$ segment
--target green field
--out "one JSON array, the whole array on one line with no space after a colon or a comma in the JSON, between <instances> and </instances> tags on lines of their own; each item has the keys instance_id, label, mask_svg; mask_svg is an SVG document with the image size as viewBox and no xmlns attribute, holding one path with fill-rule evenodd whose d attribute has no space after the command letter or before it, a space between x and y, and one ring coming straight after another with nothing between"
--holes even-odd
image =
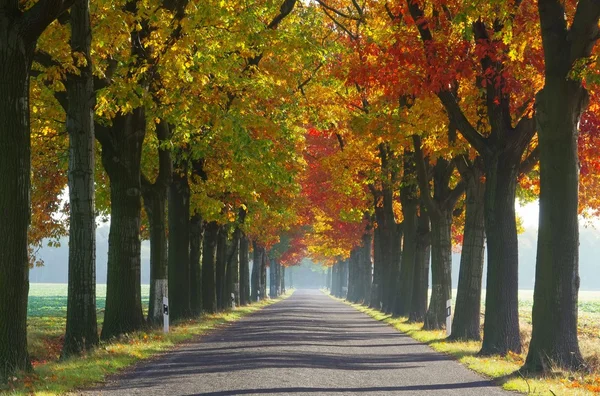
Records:
<instances>
[{"instance_id":1,"label":"green field","mask_svg":"<svg viewBox=\"0 0 600 396\"><path fill-rule=\"evenodd\" d=\"M28 305L28 316L33 317L66 317L67 297L67 284L55 284L33 283L30 286ZM104 309L106 296L106 284L99 284L96 291L97 307L99 311ZM142 303L144 307L148 307L149 295L149 285L142 285Z\"/></svg>"}]
</instances>

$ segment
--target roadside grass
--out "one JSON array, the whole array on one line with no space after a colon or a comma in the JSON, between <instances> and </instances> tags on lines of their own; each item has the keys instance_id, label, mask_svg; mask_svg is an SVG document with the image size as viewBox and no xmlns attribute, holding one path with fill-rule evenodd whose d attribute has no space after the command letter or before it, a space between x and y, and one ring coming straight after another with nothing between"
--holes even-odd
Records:
<instances>
[{"instance_id":1,"label":"roadside grass","mask_svg":"<svg viewBox=\"0 0 600 396\"><path fill-rule=\"evenodd\" d=\"M34 317L28 319L28 338L30 355L34 369L34 373L22 373L12 378L7 386L0 385L0 393L19 395L49 395L62 394L79 389L99 384L105 381L108 375L114 374L142 360L147 359L172 349L176 345L202 335L219 328L290 296L294 291L289 291L279 298L267 300L213 315L203 315L197 319L181 321L172 324L169 333L164 334L161 329L154 328L125 335L112 341L102 342L98 348L85 356L59 360L64 335L65 317Z\"/></svg>"},{"instance_id":2,"label":"roadside grass","mask_svg":"<svg viewBox=\"0 0 600 396\"><path fill-rule=\"evenodd\" d=\"M522 354L510 354L506 356L491 356L481 357L476 355L481 347L481 342L446 342L446 330L430 331L422 330L423 323L409 323L406 317L394 318L377 310L359 304L355 304L330 296L335 299L341 301L370 316L375 319L386 323L416 340L428 345L435 350L452 356L458 361L472 370L493 379L506 390L533 395L559 395L572 396L595 395L600 394L600 333L596 330L587 332L580 332L580 345L583 354L590 368L590 373L575 373L556 370L550 375L542 376L523 376L518 371L524 363L531 336L531 323L526 316L521 318L521 336L523 340L524 350ZM600 327L600 322L595 325Z\"/></svg>"}]
</instances>

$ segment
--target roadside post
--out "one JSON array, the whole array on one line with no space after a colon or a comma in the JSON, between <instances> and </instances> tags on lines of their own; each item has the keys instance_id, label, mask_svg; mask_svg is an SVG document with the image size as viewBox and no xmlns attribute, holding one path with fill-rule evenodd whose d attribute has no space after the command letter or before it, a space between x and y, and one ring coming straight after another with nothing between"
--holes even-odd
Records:
<instances>
[{"instance_id":1,"label":"roadside post","mask_svg":"<svg viewBox=\"0 0 600 396\"><path fill-rule=\"evenodd\" d=\"M451 336L452 313L452 309L451 307L452 301L450 298L446 303L446 332L447 336Z\"/></svg>"},{"instance_id":2,"label":"roadside post","mask_svg":"<svg viewBox=\"0 0 600 396\"><path fill-rule=\"evenodd\" d=\"M164 325L163 329L164 333L168 333L169 331L169 308L168 297L163 297L163 323Z\"/></svg>"}]
</instances>

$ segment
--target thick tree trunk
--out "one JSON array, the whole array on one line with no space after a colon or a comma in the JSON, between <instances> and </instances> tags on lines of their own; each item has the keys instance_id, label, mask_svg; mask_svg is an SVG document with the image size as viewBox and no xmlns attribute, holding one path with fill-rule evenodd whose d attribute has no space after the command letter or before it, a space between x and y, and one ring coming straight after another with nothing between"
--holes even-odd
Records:
<instances>
[{"instance_id":1,"label":"thick tree trunk","mask_svg":"<svg viewBox=\"0 0 600 396\"><path fill-rule=\"evenodd\" d=\"M361 270L361 278L357 293L358 293L358 302L368 305L371 293L372 277L373 265L371 252L372 250L373 234L370 226L362 238L362 245L360 249L359 259L359 266Z\"/></svg>"},{"instance_id":2,"label":"thick tree trunk","mask_svg":"<svg viewBox=\"0 0 600 396\"><path fill-rule=\"evenodd\" d=\"M163 297L168 297L168 275L167 271L168 265L167 240L166 227L166 189L162 191L151 187L147 188L143 187L144 207L148 217L150 232L150 296L148 316L148 323L154 325L162 324L163 318L162 306L163 302Z\"/></svg>"},{"instance_id":3,"label":"thick tree trunk","mask_svg":"<svg viewBox=\"0 0 600 396\"><path fill-rule=\"evenodd\" d=\"M371 308L379 310L381 309L381 285L383 278L383 266L381 250L381 229L377 226L374 230L374 237L373 242L374 246L373 253L373 280L370 297L369 306Z\"/></svg>"},{"instance_id":4,"label":"thick tree trunk","mask_svg":"<svg viewBox=\"0 0 600 396\"><path fill-rule=\"evenodd\" d=\"M451 296L452 243L451 238L452 210L448 209L431 218L432 266L432 292L429 307L425 318L424 329L428 330L445 328L446 318L446 302Z\"/></svg>"},{"instance_id":5,"label":"thick tree trunk","mask_svg":"<svg viewBox=\"0 0 600 396\"><path fill-rule=\"evenodd\" d=\"M412 183L407 185L401 189L401 199L403 215L403 244L400 277L400 289L396 296L397 298L393 315L396 316L408 316L410 312L410 308L412 304L413 290L415 279L415 268L417 244L417 217L418 201L417 197L416 184ZM407 168L405 164L405 173Z\"/></svg>"},{"instance_id":6,"label":"thick tree trunk","mask_svg":"<svg viewBox=\"0 0 600 396\"><path fill-rule=\"evenodd\" d=\"M201 216L198 214L194 214L190 220L190 240L189 244L190 248L190 304L191 314L194 316L199 316L202 311L202 274L201 263L202 251L203 229L203 222Z\"/></svg>"},{"instance_id":7,"label":"thick tree trunk","mask_svg":"<svg viewBox=\"0 0 600 396\"><path fill-rule=\"evenodd\" d=\"M0 127L0 203L1 218L0 225L0 304L0 383L4 383L8 376L16 371L31 368L27 350L27 308L29 284L29 272L27 231L30 221L30 169L29 78L31 58L35 42L26 42L15 29L19 29L8 14L0 14L0 32L3 42L0 48Z\"/></svg>"},{"instance_id":8,"label":"thick tree trunk","mask_svg":"<svg viewBox=\"0 0 600 396\"><path fill-rule=\"evenodd\" d=\"M356 303L358 299L358 293L360 278L360 269L359 264L360 247L355 247L351 252L350 257L348 263L348 269L349 273L348 278L348 287L347 300L353 303Z\"/></svg>"},{"instance_id":9,"label":"thick tree trunk","mask_svg":"<svg viewBox=\"0 0 600 396\"><path fill-rule=\"evenodd\" d=\"M466 211L457 295L450 339L455 340L481 340L480 323L482 280L485 246L484 205L485 186L481 179L482 174L477 165L473 164L467 169L461 169L461 175L466 184Z\"/></svg>"},{"instance_id":10,"label":"thick tree trunk","mask_svg":"<svg viewBox=\"0 0 600 396\"><path fill-rule=\"evenodd\" d=\"M267 271L268 255L266 249L263 248L263 253L261 257L262 259L260 265L260 293L261 299L267 297L267 292L266 288L267 286Z\"/></svg>"},{"instance_id":11,"label":"thick tree trunk","mask_svg":"<svg viewBox=\"0 0 600 396\"><path fill-rule=\"evenodd\" d=\"M413 295L411 299L411 306L409 316L409 322L424 322L427 309L428 290L429 280L429 272L431 252L430 224L429 217L422 204L421 205L417 228L417 243L415 259L415 266L413 290Z\"/></svg>"},{"instance_id":12,"label":"thick tree trunk","mask_svg":"<svg viewBox=\"0 0 600 396\"><path fill-rule=\"evenodd\" d=\"M277 264L275 260L271 258L269 268L270 282L269 284L270 288L269 297L272 298L276 298L277 296Z\"/></svg>"},{"instance_id":13,"label":"thick tree trunk","mask_svg":"<svg viewBox=\"0 0 600 396\"><path fill-rule=\"evenodd\" d=\"M511 351L520 354L521 346L518 312L518 247L515 208L515 194L520 162L520 155L514 154L491 158L485 160L486 177L485 206L485 223L488 251L488 262L483 345L480 354L485 355L499 354L503 355Z\"/></svg>"},{"instance_id":14,"label":"thick tree trunk","mask_svg":"<svg viewBox=\"0 0 600 396\"><path fill-rule=\"evenodd\" d=\"M173 173L172 183L169 187L169 208L168 212L169 232L168 270L169 285L168 290L169 294L170 320L176 320L191 317L190 272L190 190L188 182L187 171L177 171Z\"/></svg>"},{"instance_id":15,"label":"thick tree trunk","mask_svg":"<svg viewBox=\"0 0 600 396\"><path fill-rule=\"evenodd\" d=\"M339 297L341 293L340 279L339 274L339 263L335 263L331 268L331 294L336 297Z\"/></svg>"},{"instance_id":16,"label":"thick tree trunk","mask_svg":"<svg viewBox=\"0 0 600 396\"><path fill-rule=\"evenodd\" d=\"M285 294L286 292L286 285L285 281L286 267L282 266L280 268L281 273L280 276L281 285L280 283L280 292L281 294Z\"/></svg>"},{"instance_id":17,"label":"thick tree trunk","mask_svg":"<svg viewBox=\"0 0 600 396\"><path fill-rule=\"evenodd\" d=\"M258 245L257 241L253 241L253 264L251 278L251 300L255 302L264 297L260 295L261 288L260 284L261 280L261 266L263 258L261 257L264 253L264 249Z\"/></svg>"},{"instance_id":18,"label":"thick tree trunk","mask_svg":"<svg viewBox=\"0 0 600 396\"><path fill-rule=\"evenodd\" d=\"M578 313L579 269L578 186L579 179L578 146L578 126L581 115L587 106L587 92L578 81L547 75L544 89L536 97L536 108L540 153L540 210L533 312L533 332L526 364L527 369L533 371L547 371L556 366L566 369L581 369L585 364L580 351L577 334Z\"/></svg>"},{"instance_id":19,"label":"thick tree trunk","mask_svg":"<svg viewBox=\"0 0 600 396\"><path fill-rule=\"evenodd\" d=\"M226 275L228 243L227 232L225 227L221 226L218 234L216 262L216 286L217 308L219 312L227 307L225 294L226 292Z\"/></svg>"},{"instance_id":20,"label":"thick tree trunk","mask_svg":"<svg viewBox=\"0 0 600 396\"><path fill-rule=\"evenodd\" d=\"M240 238L240 250L239 254L240 258L239 283L240 297L240 305L243 306L247 305L251 302L250 289L249 255L249 241L247 236L242 231Z\"/></svg>"},{"instance_id":21,"label":"thick tree trunk","mask_svg":"<svg viewBox=\"0 0 600 396\"><path fill-rule=\"evenodd\" d=\"M153 183L142 173L141 177L142 185L142 193L145 210L149 220L150 236L150 293L148 319L149 324L160 325L163 321L163 314L162 310L163 298L168 296L168 251L167 247L166 204L168 189L171 182L173 165L171 155L169 150L161 147L160 144L165 143L171 137L171 128L167 122L163 121L156 125L156 134L159 145L158 153L159 159L159 170L157 178Z\"/></svg>"},{"instance_id":22,"label":"thick tree trunk","mask_svg":"<svg viewBox=\"0 0 600 396\"><path fill-rule=\"evenodd\" d=\"M109 128L100 128L96 124L97 136L102 146L102 162L111 182L111 219L109 239L107 290L105 314L101 337L105 340L141 329L144 323L141 304L141 241L140 236L141 214L141 151L146 129L144 108L139 108L127 115L119 115L113 119L113 126Z\"/></svg>"},{"instance_id":23,"label":"thick tree trunk","mask_svg":"<svg viewBox=\"0 0 600 396\"><path fill-rule=\"evenodd\" d=\"M233 301L237 307L240 305L240 298L239 294L240 290L239 281L240 276L239 272L240 268L240 239L242 231L238 227L234 232L230 247L230 251L228 261L228 265L226 271L226 280L228 303L227 307L231 307ZM234 300L231 299L231 294L234 294Z\"/></svg>"},{"instance_id":24,"label":"thick tree trunk","mask_svg":"<svg viewBox=\"0 0 600 396\"><path fill-rule=\"evenodd\" d=\"M203 311L207 313L213 313L217 312L216 281L216 277L217 243L219 235L219 226L215 220L206 224L204 235L202 257L202 303Z\"/></svg>"},{"instance_id":25,"label":"thick tree trunk","mask_svg":"<svg viewBox=\"0 0 600 396\"><path fill-rule=\"evenodd\" d=\"M68 74L66 83L68 96L67 125L70 146L69 173L70 228L69 233L69 273L66 332L62 353L63 358L80 354L93 348L99 343L98 335L96 305L96 277L95 202L94 183L95 161L95 137L93 121L93 107L94 91L90 52L91 34L89 7L88 1L79 1L73 5L70 15L71 33L71 49L87 56L87 65L79 67L80 75Z\"/></svg>"}]
</instances>

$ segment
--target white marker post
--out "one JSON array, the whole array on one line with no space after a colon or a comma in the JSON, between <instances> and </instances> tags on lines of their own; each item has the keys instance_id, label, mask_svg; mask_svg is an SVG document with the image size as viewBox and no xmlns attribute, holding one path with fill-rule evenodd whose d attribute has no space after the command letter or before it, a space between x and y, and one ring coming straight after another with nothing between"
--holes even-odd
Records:
<instances>
[{"instance_id":1,"label":"white marker post","mask_svg":"<svg viewBox=\"0 0 600 396\"><path fill-rule=\"evenodd\" d=\"M447 336L451 335L452 315L452 309L451 307L452 301L450 298L446 303L446 330Z\"/></svg>"},{"instance_id":2,"label":"white marker post","mask_svg":"<svg viewBox=\"0 0 600 396\"><path fill-rule=\"evenodd\" d=\"M163 297L163 321L164 325L163 329L164 333L168 333L169 331L169 306L168 299L167 297Z\"/></svg>"}]
</instances>

